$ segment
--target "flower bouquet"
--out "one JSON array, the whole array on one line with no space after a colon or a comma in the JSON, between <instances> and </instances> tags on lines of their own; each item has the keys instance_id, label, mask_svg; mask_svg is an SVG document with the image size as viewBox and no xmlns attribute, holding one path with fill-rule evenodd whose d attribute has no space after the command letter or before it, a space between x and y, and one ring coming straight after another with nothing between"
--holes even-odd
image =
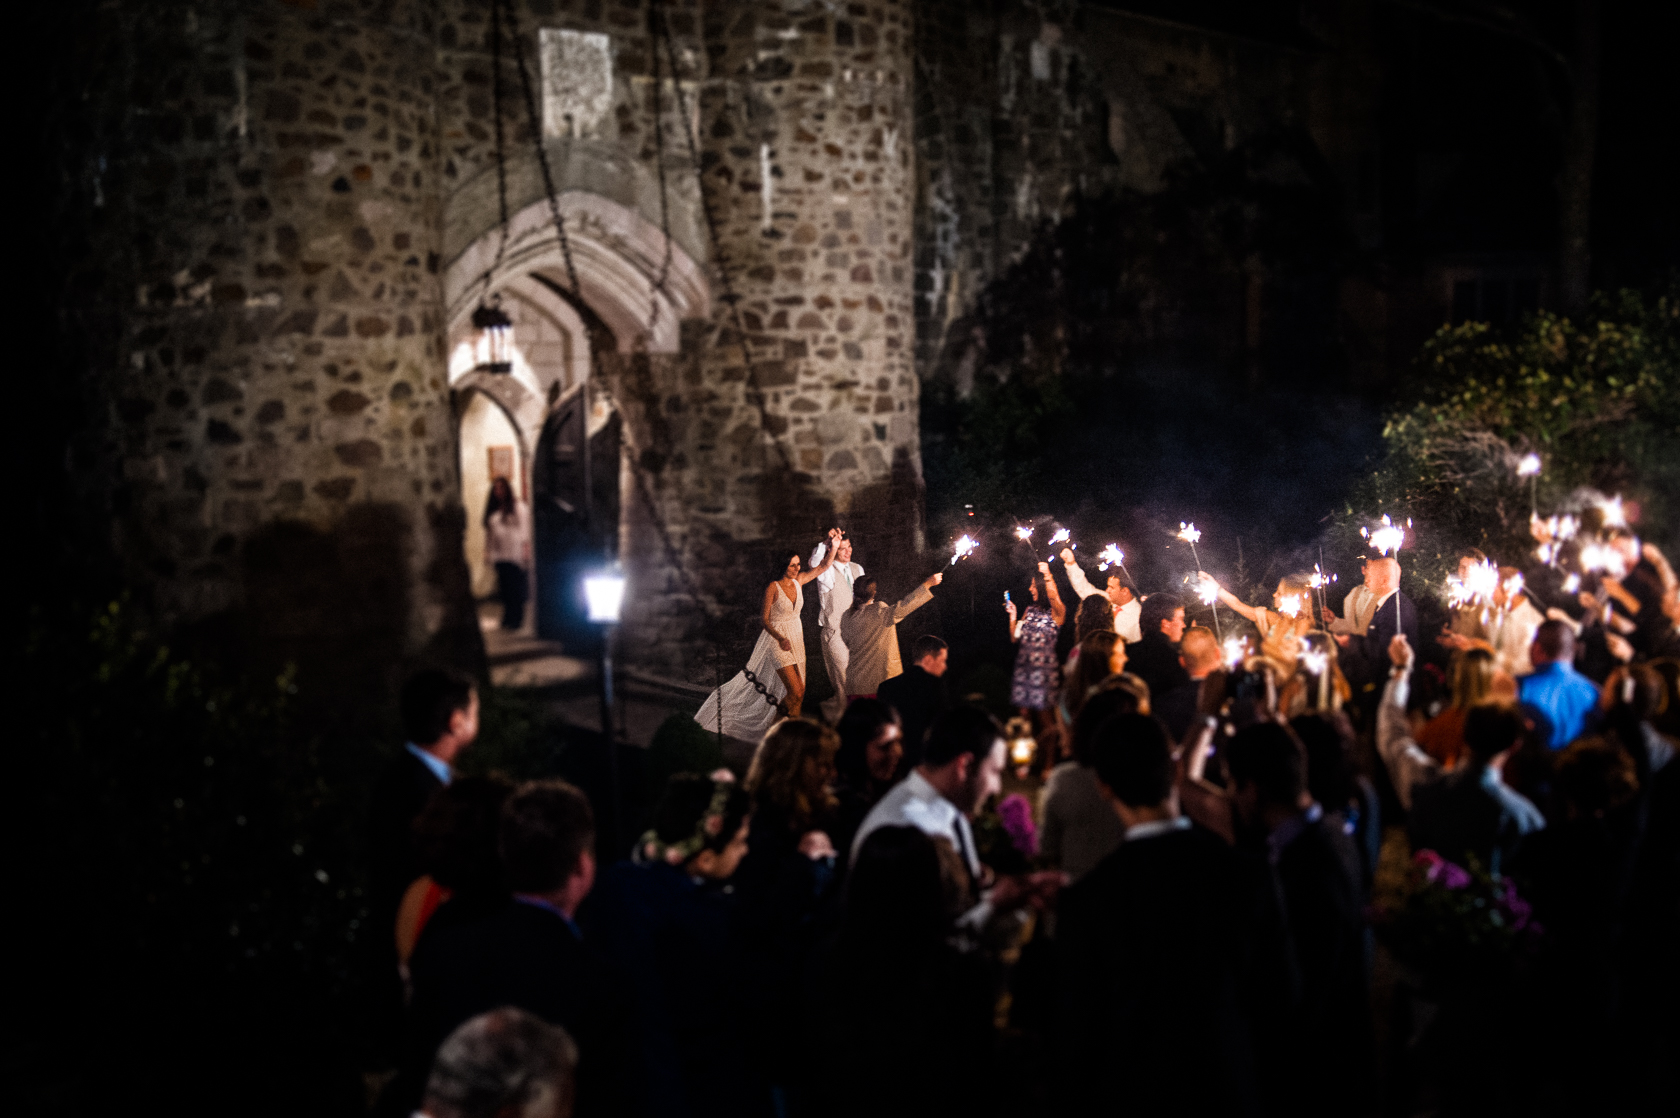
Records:
<instances>
[{"instance_id":1,"label":"flower bouquet","mask_svg":"<svg viewBox=\"0 0 1680 1118\"><path fill-rule=\"evenodd\" d=\"M1006 796L993 809L982 813L973 823L977 853L981 860L1001 874L1026 872L1032 868L1032 859L1037 855L1037 835L1030 802L1019 793Z\"/></svg>"},{"instance_id":2,"label":"flower bouquet","mask_svg":"<svg viewBox=\"0 0 1680 1118\"><path fill-rule=\"evenodd\" d=\"M1542 929L1510 879L1486 872L1473 857L1467 869L1445 860L1427 848L1415 854L1396 902L1373 910L1372 921L1379 938L1400 963L1419 977L1421 987L1438 995L1504 985L1535 957Z\"/></svg>"}]
</instances>

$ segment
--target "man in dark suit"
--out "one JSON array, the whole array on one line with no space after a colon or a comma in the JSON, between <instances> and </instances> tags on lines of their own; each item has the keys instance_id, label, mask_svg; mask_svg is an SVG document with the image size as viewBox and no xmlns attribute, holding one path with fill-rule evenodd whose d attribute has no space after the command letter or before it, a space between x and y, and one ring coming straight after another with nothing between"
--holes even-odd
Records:
<instances>
[{"instance_id":1,"label":"man in dark suit","mask_svg":"<svg viewBox=\"0 0 1680 1118\"><path fill-rule=\"evenodd\" d=\"M1223 659L1221 646L1211 630L1199 625L1188 628L1180 642L1179 659L1189 677L1188 681L1152 699L1152 709L1166 724L1172 738L1176 743L1184 738L1199 709L1201 684L1206 677L1221 666Z\"/></svg>"},{"instance_id":2,"label":"man in dark suit","mask_svg":"<svg viewBox=\"0 0 1680 1118\"><path fill-rule=\"evenodd\" d=\"M1243 849L1258 880L1266 882L1256 893L1270 894L1280 909L1296 984L1293 998L1274 998L1259 1008L1255 1019L1256 1056L1266 1110L1276 1114L1358 1114L1371 1108L1372 1044L1363 935L1361 865L1350 839L1307 792L1305 750L1291 731L1281 724L1264 721L1239 731L1227 744L1225 760Z\"/></svg>"},{"instance_id":3,"label":"man in dark suit","mask_svg":"<svg viewBox=\"0 0 1680 1118\"><path fill-rule=\"evenodd\" d=\"M901 674L882 682L876 696L892 706L900 716L904 750L899 769L900 774L906 773L921 763L926 730L948 706L943 678L948 666L948 645L938 636L924 635L916 640L912 647L912 665Z\"/></svg>"},{"instance_id":4,"label":"man in dark suit","mask_svg":"<svg viewBox=\"0 0 1680 1118\"><path fill-rule=\"evenodd\" d=\"M1412 648L1419 648L1416 610L1411 600L1399 589L1400 563L1393 556L1378 556L1365 561L1365 586L1375 604L1365 633L1340 634L1335 638L1342 650L1339 657L1341 669L1354 690L1357 702L1366 691L1377 694L1388 676L1388 647L1397 633L1405 633ZM1373 700L1360 703L1366 708L1375 709Z\"/></svg>"},{"instance_id":5,"label":"man in dark suit","mask_svg":"<svg viewBox=\"0 0 1680 1118\"><path fill-rule=\"evenodd\" d=\"M1141 641L1126 647L1127 671L1142 678L1148 685L1152 701L1189 682L1189 676L1179 659L1179 646L1186 629L1184 603L1174 594L1158 593L1149 595L1142 603L1139 620L1142 637Z\"/></svg>"},{"instance_id":6,"label":"man in dark suit","mask_svg":"<svg viewBox=\"0 0 1680 1118\"><path fill-rule=\"evenodd\" d=\"M439 1043L466 1020L500 1006L515 1006L569 1031L581 1052L580 1081L600 1074L603 993L597 980L601 969L589 956L573 916L595 882L594 829L591 808L583 792L559 780L543 780L521 786L504 807L498 836L505 881L512 895L506 902L459 920L450 911L453 900L441 907L423 931L410 962L413 991L404 1070L406 1100L415 1099Z\"/></svg>"},{"instance_id":7,"label":"man in dark suit","mask_svg":"<svg viewBox=\"0 0 1680 1118\"><path fill-rule=\"evenodd\" d=\"M373 926L388 940L403 892L420 873L412 832L413 823L433 794L452 780L454 759L475 740L478 729L478 697L470 679L448 672L429 668L410 677L401 689L400 710L406 742L381 773L372 789L368 817L369 879Z\"/></svg>"},{"instance_id":8,"label":"man in dark suit","mask_svg":"<svg viewBox=\"0 0 1680 1118\"><path fill-rule=\"evenodd\" d=\"M1240 1003L1253 924L1236 854L1219 838L1195 827L1179 813L1170 745L1164 727L1150 716L1120 715L1104 724L1091 747L1098 786L1127 829L1124 843L1060 896L1057 941L1061 952L1057 1051L1066 1064L1055 1076L1060 1113L1096 1113L1120 1106L1139 1114L1251 1114L1257 1111L1250 1040Z\"/></svg>"}]
</instances>

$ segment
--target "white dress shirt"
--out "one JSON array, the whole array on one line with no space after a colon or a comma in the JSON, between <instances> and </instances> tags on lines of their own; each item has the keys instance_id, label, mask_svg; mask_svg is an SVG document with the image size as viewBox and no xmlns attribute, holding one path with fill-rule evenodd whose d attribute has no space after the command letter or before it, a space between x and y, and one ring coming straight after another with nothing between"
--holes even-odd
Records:
<instances>
[{"instance_id":1,"label":"white dress shirt","mask_svg":"<svg viewBox=\"0 0 1680 1118\"><path fill-rule=\"evenodd\" d=\"M912 826L937 839L942 838L951 843L978 883L983 870L977 854L969 819L915 769L896 785L871 809L858 830L850 855L853 864L865 840L874 830L888 826ZM964 932L978 937L995 914L987 892L980 901L958 919L957 926Z\"/></svg>"},{"instance_id":2,"label":"white dress shirt","mask_svg":"<svg viewBox=\"0 0 1680 1118\"><path fill-rule=\"evenodd\" d=\"M1134 595L1131 600L1114 610L1113 629L1126 643L1135 643L1142 640L1140 625L1141 601ZM1095 588L1078 564L1064 564L1071 588L1081 601L1089 597L1100 595L1106 596L1105 592Z\"/></svg>"}]
</instances>

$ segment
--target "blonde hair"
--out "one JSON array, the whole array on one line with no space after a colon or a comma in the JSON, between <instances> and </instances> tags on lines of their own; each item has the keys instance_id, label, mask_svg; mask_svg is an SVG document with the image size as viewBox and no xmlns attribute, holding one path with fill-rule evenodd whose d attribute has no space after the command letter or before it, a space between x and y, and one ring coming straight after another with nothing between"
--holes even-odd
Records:
<instances>
[{"instance_id":1,"label":"blonde hair","mask_svg":"<svg viewBox=\"0 0 1680 1118\"><path fill-rule=\"evenodd\" d=\"M835 730L810 719L783 719L770 730L754 755L745 782L746 791L752 796L755 810L767 807L785 816L796 830L807 830L838 804L828 786L835 756L840 746L840 738Z\"/></svg>"},{"instance_id":2,"label":"blonde hair","mask_svg":"<svg viewBox=\"0 0 1680 1118\"><path fill-rule=\"evenodd\" d=\"M1467 711L1473 707L1490 701L1495 684L1496 664L1493 654L1482 648L1473 648L1464 652L1453 669L1451 692L1451 706L1455 709Z\"/></svg>"}]
</instances>

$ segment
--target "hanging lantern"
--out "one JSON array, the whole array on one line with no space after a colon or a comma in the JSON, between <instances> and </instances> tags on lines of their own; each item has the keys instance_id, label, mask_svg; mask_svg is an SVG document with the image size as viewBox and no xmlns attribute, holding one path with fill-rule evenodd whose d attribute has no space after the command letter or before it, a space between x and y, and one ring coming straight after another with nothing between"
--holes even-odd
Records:
<instances>
[{"instance_id":1,"label":"hanging lantern","mask_svg":"<svg viewBox=\"0 0 1680 1118\"><path fill-rule=\"evenodd\" d=\"M499 295L492 295L488 303L482 301L471 317L474 333L473 349L475 360L475 371L497 374L509 374L513 371L512 352L512 321L501 308Z\"/></svg>"},{"instance_id":2,"label":"hanging lantern","mask_svg":"<svg viewBox=\"0 0 1680 1118\"><path fill-rule=\"evenodd\" d=\"M1029 772L1037 750L1037 743L1032 734L1030 723L1024 718L1016 717L1010 719L1005 728L1007 750L1010 762L1015 766L1018 777L1024 778Z\"/></svg>"}]
</instances>

